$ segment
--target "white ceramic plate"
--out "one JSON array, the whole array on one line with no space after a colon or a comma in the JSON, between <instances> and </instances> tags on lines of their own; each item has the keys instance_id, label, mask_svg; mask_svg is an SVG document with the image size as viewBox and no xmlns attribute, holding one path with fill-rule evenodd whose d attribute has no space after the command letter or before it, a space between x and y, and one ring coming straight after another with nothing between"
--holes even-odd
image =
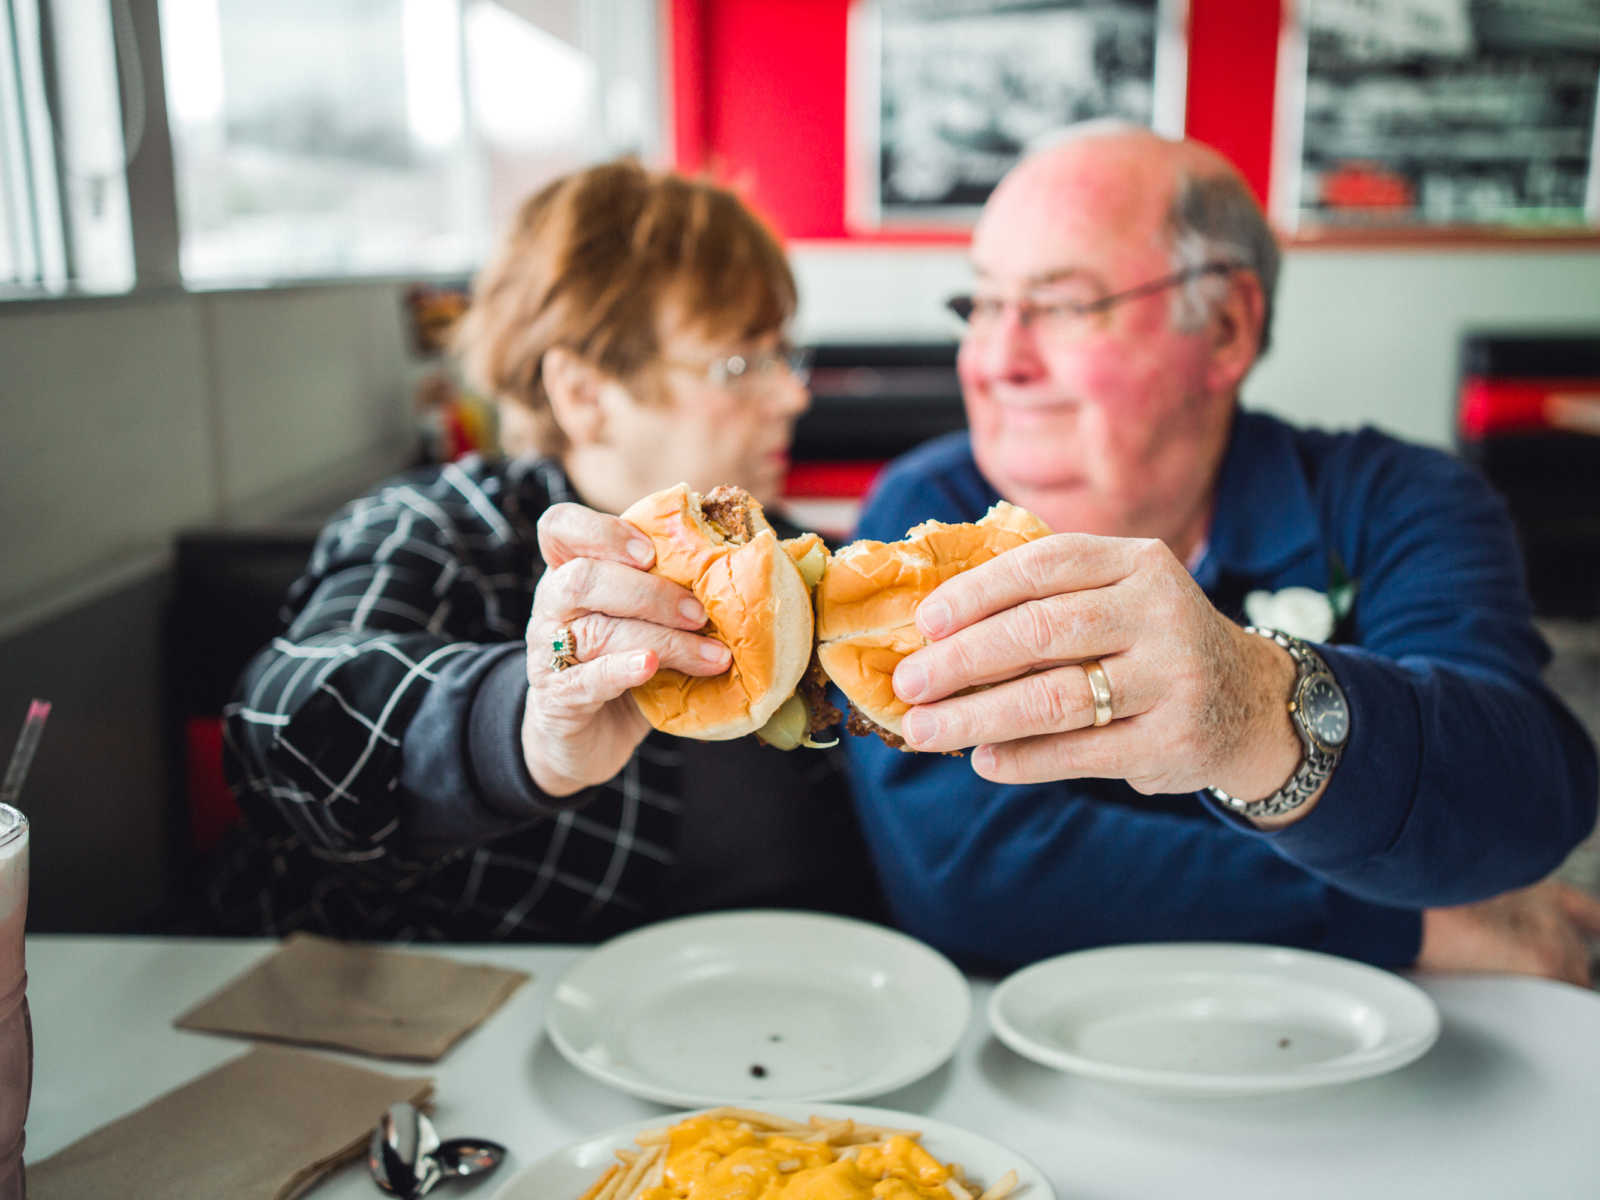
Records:
<instances>
[{"instance_id":1,"label":"white ceramic plate","mask_svg":"<svg viewBox=\"0 0 1600 1200\"><path fill-rule=\"evenodd\" d=\"M1422 1056L1439 1036L1439 1014L1431 998L1414 985L1386 971L1320 953L1252 945L1177 943L1109 947L1064 955L1030 966L1005 979L990 997L989 1021L999 1039L1018 1053L1046 1065L1111 1082L1170 1092L1213 1096L1269 1093L1355 1080L1394 1070Z\"/></svg>"},{"instance_id":2,"label":"white ceramic plate","mask_svg":"<svg viewBox=\"0 0 1600 1200\"><path fill-rule=\"evenodd\" d=\"M964 1033L971 1011L970 987L946 958L916 940L871 924L832 916L782 911L745 911L690 917L656 924L606 942L573 966L558 982L546 1010L546 1030L559 1051L580 1070L633 1095L670 1104L701 1105L854 1099L881 1094L919 1078L947 1059Z\"/></svg>"},{"instance_id":3,"label":"white ceramic plate","mask_svg":"<svg viewBox=\"0 0 1600 1200\"><path fill-rule=\"evenodd\" d=\"M804 1119L812 1114L920 1131L922 1145L943 1162L959 1162L973 1179L990 1185L1008 1170L1017 1171L1018 1183L1011 1200L1055 1200L1055 1192L1040 1170L1018 1153L971 1132L917 1115L860 1106L774 1104L762 1106L776 1115ZM632 1146L635 1133L672 1124L690 1114L679 1113L627 1124L573 1143L538 1160L509 1179L491 1200L575 1200L613 1160L614 1149Z\"/></svg>"}]
</instances>

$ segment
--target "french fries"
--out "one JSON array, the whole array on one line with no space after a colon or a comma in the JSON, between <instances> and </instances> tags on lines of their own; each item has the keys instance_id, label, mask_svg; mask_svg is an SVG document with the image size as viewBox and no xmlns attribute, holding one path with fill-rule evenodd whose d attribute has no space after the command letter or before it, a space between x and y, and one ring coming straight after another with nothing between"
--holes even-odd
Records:
<instances>
[{"instance_id":1,"label":"french fries","mask_svg":"<svg viewBox=\"0 0 1600 1200\"><path fill-rule=\"evenodd\" d=\"M635 1135L636 1149L617 1150L617 1160L576 1200L717 1200L733 1194L710 1178L728 1158L736 1154L739 1161L726 1169L728 1174L749 1176L765 1170L786 1176L792 1184L812 1173L839 1169L831 1164L851 1159L863 1179L871 1181L898 1177L920 1196L942 1200L1003 1200L1015 1192L1018 1177L1013 1169L987 1187L969 1177L960 1164L943 1164L920 1146L920 1132L818 1117L798 1121L746 1108L724 1107ZM677 1153L675 1178L667 1176L669 1155Z\"/></svg>"}]
</instances>

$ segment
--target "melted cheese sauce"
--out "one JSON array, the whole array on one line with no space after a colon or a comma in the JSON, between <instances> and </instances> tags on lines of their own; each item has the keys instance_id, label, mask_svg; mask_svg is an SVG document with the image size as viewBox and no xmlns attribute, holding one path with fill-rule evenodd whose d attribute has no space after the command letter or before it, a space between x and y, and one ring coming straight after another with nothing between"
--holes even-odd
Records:
<instances>
[{"instance_id":1,"label":"melted cheese sauce","mask_svg":"<svg viewBox=\"0 0 1600 1200\"><path fill-rule=\"evenodd\" d=\"M951 1200L944 1185L951 1172L913 1139L898 1134L879 1146L840 1148L774 1133L759 1133L733 1119L700 1117L681 1122L670 1130L663 1185L644 1190L642 1200L924 1200Z\"/></svg>"}]
</instances>

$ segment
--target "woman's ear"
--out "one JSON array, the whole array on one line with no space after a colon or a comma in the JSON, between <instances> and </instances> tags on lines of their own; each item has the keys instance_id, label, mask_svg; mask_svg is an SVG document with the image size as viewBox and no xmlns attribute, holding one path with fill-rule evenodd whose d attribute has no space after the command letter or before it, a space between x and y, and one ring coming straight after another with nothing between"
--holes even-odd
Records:
<instances>
[{"instance_id":1,"label":"woman's ear","mask_svg":"<svg viewBox=\"0 0 1600 1200\"><path fill-rule=\"evenodd\" d=\"M597 369L569 349L557 346L546 351L541 360L541 377L554 419L570 443L576 446L592 444L602 440L605 429L605 413L601 401L601 394L607 380Z\"/></svg>"}]
</instances>

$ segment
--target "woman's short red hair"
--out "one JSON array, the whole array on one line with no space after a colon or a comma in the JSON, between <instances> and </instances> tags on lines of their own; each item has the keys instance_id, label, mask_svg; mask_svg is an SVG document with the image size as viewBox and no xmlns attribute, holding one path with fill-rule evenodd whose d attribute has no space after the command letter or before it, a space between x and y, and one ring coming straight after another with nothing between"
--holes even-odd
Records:
<instances>
[{"instance_id":1,"label":"woman's short red hair","mask_svg":"<svg viewBox=\"0 0 1600 1200\"><path fill-rule=\"evenodd\" d=\"M776 236L732 191L712 183L622 160L585 169L555 180L525 200L504 239L475 282L472 301L454 336L469 382L481 392L525 409L538 451L557 453L566 442L553 418L540 376L543 357L552 347L565 347L613 377L629 381L658 358L663 324L669 317L711 341L744 342L781 329L794 314L797 298L792 272Z\"/></svg>"}]
</instances>

